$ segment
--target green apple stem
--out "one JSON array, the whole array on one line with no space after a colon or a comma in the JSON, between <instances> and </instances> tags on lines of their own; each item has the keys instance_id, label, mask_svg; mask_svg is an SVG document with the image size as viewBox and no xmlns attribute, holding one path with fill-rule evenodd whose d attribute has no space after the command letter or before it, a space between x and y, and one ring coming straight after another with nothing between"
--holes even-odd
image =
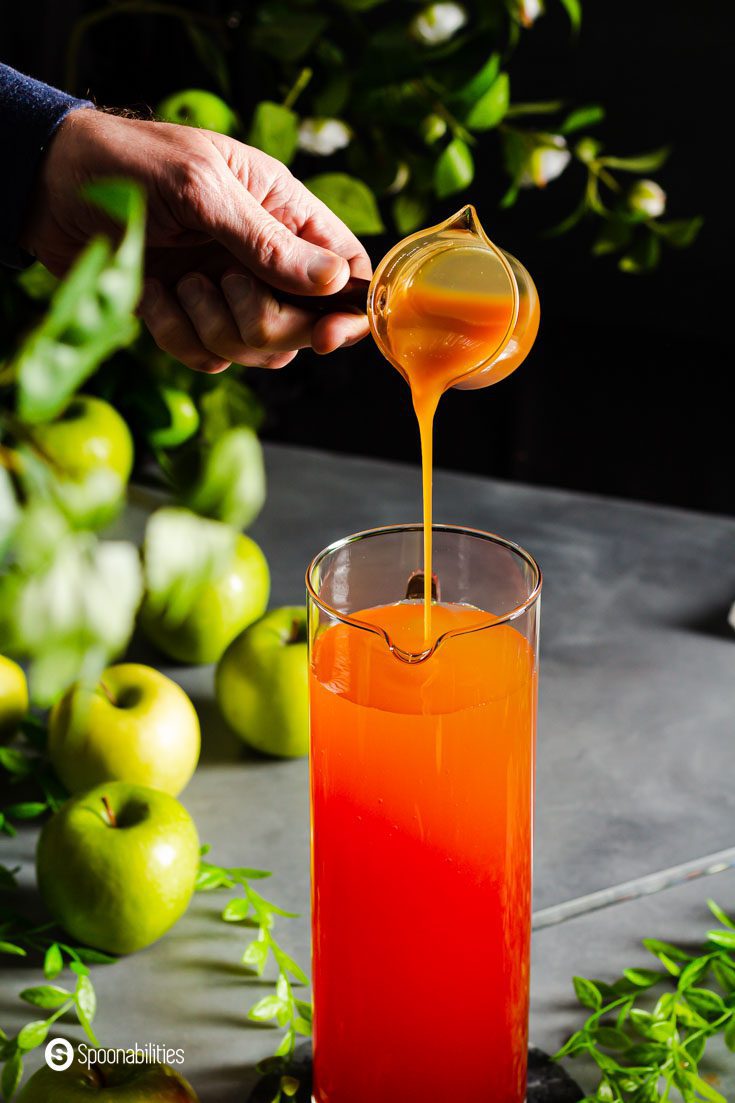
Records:
<instances>
[{"instance_id":1,"label":"green apple stem","mask_svg":"<svg viewBox=\"0 0 735 1103\"><path fill-rule=\"evenodd\" d=\"M118 828L118 823L117 818L111 805L108 797L105 794L102 799L108 823L111 828Z\"/></svg>"},{"instance_id":2,"label":"green apple stem","mask_svg":"<svg viewBox=\"0 0 735 1103\"><path fill-rule=\"evenodd\" d=\"M102 691L109 701L113 706L117 707L117 701L109 688L104 681L100 680L99 682L99 686Z\"/></svg>"}]
</instances>

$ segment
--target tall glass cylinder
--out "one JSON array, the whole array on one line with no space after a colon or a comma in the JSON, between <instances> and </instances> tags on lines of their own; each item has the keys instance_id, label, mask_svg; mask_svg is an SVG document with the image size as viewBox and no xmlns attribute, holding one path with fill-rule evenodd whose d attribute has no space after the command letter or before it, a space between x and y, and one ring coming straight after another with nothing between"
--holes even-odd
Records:
<instances>
[{"instance_id":1,"label":"tall glass cylinder","mask_svg":"<svg viewBox=\"0 0 735 1103\"><path fill-rule=\"evenodd\" d=\"M530 945L532 824L540 570L530 555L509 541L475 530L435 525L432 628L424 635L421 525L369 530L338 542L316 556L308 571L310 661L314 1038L314 1103L458 1103L475 1099L519 1103L525 1099Z\"/></svg>"}]
</instances>

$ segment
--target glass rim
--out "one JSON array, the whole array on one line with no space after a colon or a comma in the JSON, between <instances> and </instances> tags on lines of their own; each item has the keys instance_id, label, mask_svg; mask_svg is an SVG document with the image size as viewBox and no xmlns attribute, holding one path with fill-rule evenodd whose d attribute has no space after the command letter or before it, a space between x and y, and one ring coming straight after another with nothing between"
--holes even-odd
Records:
<instances>
[{"instance_id":1,"label":"glass rim","mask_svg":"<svg viewBox=\"0 0 735 1103\"><path fill-rule=\"evenodd\" d=\"M440 635L428 650L411 657L405 656L407 662L419 661L435 651L441 642L449 636L462 635L510 623L522 616L536 604L542 590L543 576L540 566L534 557L520 545L500 535L466 526L442 524L432 524L432 533L450 533L482 539L511 552L531 568L533 584L531 591L525 600L505 613L497 616L488 613L489 621L467 628L450 630ZM377 625L363 621L350 614L341 612L323 600L318 593L313 581L316 571L327 558L351 544L377 536L413 532L423 532L424 525L420 522L381 526L361 531L341 538L331 543L314 556L307 569L305 579L308 596L320 610L333 619L361 630L366 630L384 636L389 646L394 650L386 632Z\"/></svg>"}]
</instances>

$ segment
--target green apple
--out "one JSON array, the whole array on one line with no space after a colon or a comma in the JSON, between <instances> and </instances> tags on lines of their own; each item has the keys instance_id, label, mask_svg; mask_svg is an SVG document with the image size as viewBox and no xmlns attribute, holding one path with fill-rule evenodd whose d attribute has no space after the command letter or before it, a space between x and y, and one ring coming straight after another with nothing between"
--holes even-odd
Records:
<instances>
[{"instance_id":1,"label":"green apple","mask_svg":"<svg viewBox=\"0 0 735 1103\"><path fill-rule=\"evenodd\" d=\"M236 131L238 119L235 113L223 99L215 94L201 89L187 89L170 95L158 104L157 113L164 121L200 127L229 135Z\"/></svg>"},{"instance_id":2,"label":"green apple","mask_svg":"<svg viewBox=\"0 0 735 1103\"><path fill-rule=\"evenodd\" d=\"M190 395L180 388L165 384L159 387L152 418L153 422L146 435L152 446L159 448L174 448L189 440L198 430L200 419L198 410Z\"/></svg>"},{"instance_id":3,"label":"green apple","mask_svg":"<svg viewBox=\"0 0 735 1103\"><path fill-rule=\"evenodd\" d=\"M200 751L200 727L196 711L187 695L179 685L155 669L140 664L124 663L106 668L96 689L73 686L54 707L49 718L49 756L58 776L71 793L79 793L108 781L123 781L147 786L177 796L194 774Z\"/></svg>"},{"instance_id":4,"label":"green apple","mask_svg":"<svg viewBox=\"0 0 735 1103\"><path fill-rule=\"evenodd\" d=\"M99 527L111 521L119 510L133 463L133 444L130 432L124 420L110 404L99 398L87 395L77 395L56 420L34 426L30 431L31 445L49 462L56 477L55 490L59 504L72 522L83 527Z\"/></svg>"},{"instance_id":5,"label":"green apple","mask_svg":"<svg viewBox=\"0 0 735 1103\"><path fill-rule=\"evenodd\" d=\"M18 1098L18 1103L198 1103L198 1097L186 1080L169 1066L157 1063L133 1065L107 1062L95 1062L90 1068L76 1057L67 1070L57 1071L47 1066L36 1072L25 1085Z\"/></svg>"},{"instance_id":6,"label":"green apple","mask_svg":"<svg viewBox=\"0 0 735 1103\"><path fill-rule=\"evenodd\" d=\"M169 620L166 609L156 608L148 597L144 600L140 615L140 624L148 638L167 655L181 662L196 664L217 662L230 642L245 628L261 617L267 607L270 588L270 576L267 560L258 545L250 538L240 533L237 539L233 557L217 579L205 585L198 594L184 619Z\"/></svg>"},{"instance_id":7,"label":"green apple","mask_svg":"<svg viewBox=\"0 0 735 1103\"><path fill-rule=\"evenodd\" d=\"M27 713L29 702L27 680L24 672L18 664L9 658L0 655L0 742L9 738L15 733L21 721Z\"/></svg>"},{"instance_id":8,"label":"green apple","mask_svg":"<svg viewBox=\"0 0 735 1103\"><path fill-rule=\"evenodd\" d=\"M216 695L221 710L228 723L245 742L263 753L285 757L303 756L308 752L308 688L306 612L304 608L290 606L273 610L235 639L221 658L216 671Z\"/></svg>"},{"instance_id":9,"label":"green apple","mask_svg":"<svg viewBox=\"0 0 735 1103\"><path fill-rule=\"evenodd\" d=\"M159 791L118 781L110 782L70 799L46 822L40 835L36 857L38 886L44 902L52 917L79 943L113 954L126 954L142 949L159 939L185 913L194 891L201 856L196 828L188 812L174 797Z\"/></svg>"}]
</instances>

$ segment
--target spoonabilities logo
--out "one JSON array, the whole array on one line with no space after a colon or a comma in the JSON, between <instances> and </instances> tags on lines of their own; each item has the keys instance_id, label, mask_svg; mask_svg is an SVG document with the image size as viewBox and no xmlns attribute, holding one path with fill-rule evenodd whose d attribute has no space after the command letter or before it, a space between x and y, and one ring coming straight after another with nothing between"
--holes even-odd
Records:
<instances>
[{"instance_id":1,"label":"spoonabilities logo","mask_svg":"<svg viewBox=\"0 0 735 1103\"><path fill-rule=\"evenodd\" d=\"M45 1057L46 1063L51 1070L56 1071L63 1071L70 1067L74 1059L74 1049L71 1043L64 1039L52 1039L45 1048Z\"/></svg>"}]
</instances>

